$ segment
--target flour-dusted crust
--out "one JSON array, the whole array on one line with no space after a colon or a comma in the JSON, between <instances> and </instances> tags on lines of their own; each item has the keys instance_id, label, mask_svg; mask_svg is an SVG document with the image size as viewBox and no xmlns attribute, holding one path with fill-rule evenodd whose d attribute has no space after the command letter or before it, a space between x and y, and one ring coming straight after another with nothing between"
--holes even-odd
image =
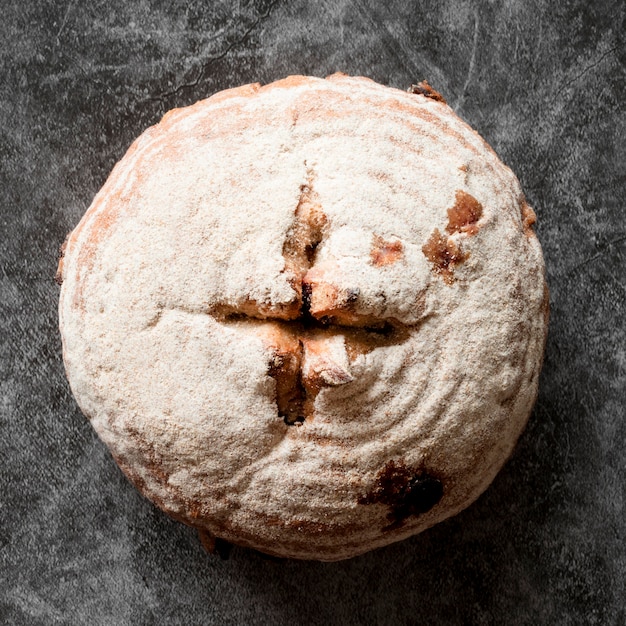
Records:
<instances>
[{"instance_id":1,"label":"flour-dusted crust","mask_svg":"<svg viewBox=\"0 0 626 626\"><path fill-rule=\"evenodd\" d=\"M147 496L168 513L210 535L279 556L326 560L347 558L419 532L465 508L483 492L510 454L535 401L547 326L547 297L541 248L531 228L534 217L513 174L427 84L405 92L337 73L326 80L296 76L261 87L258 83L226 91L186 108L172 111L135 141L68 240L58 271L61 282L60 321L67 374L78 403L129 478Z\"/></svg>"}]
</instances>

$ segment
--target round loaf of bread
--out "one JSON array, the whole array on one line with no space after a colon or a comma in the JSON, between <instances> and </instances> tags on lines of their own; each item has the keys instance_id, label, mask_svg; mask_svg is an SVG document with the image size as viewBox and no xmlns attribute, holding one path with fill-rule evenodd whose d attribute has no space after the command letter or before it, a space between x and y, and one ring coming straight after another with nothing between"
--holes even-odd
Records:
<instances>
[{"instance_id":1,"label":"round loaf of bread","mask_svg":"<svg viewBox=\"0 0 626 626\"><path fill-rule=\"evenodd\" d=\"M536 395L547 329L548 302L541 248L531 226L535 219L516 178L491 149L425 82L405 92L337 73L326 79L295 76L261 87L258 83L225 91L189 107L172 111L138 138L117 166L75 230L69 235L59 267L61 329L65 367L75 399L132 483L167 513L211 536L278 556L332 561L347 558L413 535L469 506L486 488L509 456L527 421Z\"/></svg>"}]
</instances>

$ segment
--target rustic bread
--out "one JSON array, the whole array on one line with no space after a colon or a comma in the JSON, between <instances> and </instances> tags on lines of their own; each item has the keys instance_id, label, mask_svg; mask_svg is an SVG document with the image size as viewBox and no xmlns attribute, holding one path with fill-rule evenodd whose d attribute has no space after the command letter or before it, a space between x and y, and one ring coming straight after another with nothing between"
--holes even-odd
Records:
<instances>
[{"instance_id":1,"label":"rustic bread","mask_svg":"<svg viewBox=\"0 0 626 626\"><path fill-rule=\"evenodd\" d=\"M212 536L279 556L323 560L344 559L417 533L467 507L484 491L510 454L535 401L546 334L548 301L541 248L531 227L535 218L514 175L426 83L405 92L337 73L327 79L294 76L262 87L257 83L225 91L189 107L172 111L138 138L118 165L69 239L59 266L60 322L67 375L77 402L130 480L164 511Z\"/></svg>"}]
</instances>

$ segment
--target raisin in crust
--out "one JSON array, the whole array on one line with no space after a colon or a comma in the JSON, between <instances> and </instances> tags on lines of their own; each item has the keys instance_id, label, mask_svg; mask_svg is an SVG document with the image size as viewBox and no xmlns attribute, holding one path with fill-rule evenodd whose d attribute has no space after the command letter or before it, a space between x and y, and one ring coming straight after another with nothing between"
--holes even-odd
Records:
<instances>
[{"instance_id":1,"label":"raisin in crust","mask_svg":"<svg viewBox=\"0 0 626 626\"><path fill-rule=\"evenodd\" d=\"M60 322L67 375L77 402L130 480L164 511L201 531L206 544L214 537L278 556L331 561L350 557L418 533L468 506L484 491L510 454L527 420L536 396L547 327L547 293L541 249L532 228L535 218L514 175L429 86L404 92L337 73L326 79L295 76L261 87L258 83L225 91L189 107L172 111L138 138L118 164L66 244L59 268Z\"/></svg>"}]
</instances>

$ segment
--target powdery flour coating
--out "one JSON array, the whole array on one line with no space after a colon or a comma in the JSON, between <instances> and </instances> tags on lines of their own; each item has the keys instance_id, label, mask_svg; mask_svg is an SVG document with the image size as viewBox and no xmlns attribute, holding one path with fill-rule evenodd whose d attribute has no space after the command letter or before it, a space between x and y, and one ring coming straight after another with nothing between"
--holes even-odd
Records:
<instances>
[{"instance_id":1,"label":"powdery flour coating","mask_svg":"<svg viewBox=\"0 0 626 626\"><path fill-rule=\"evenodd\" d=\"M534 218L515 177L483 140L453 113L440 96L424 82L407 93L337 73L327 79L292 77L264 86L254 84L222 92L187 108L171 111L132 145L69 238L60 265L60 321L67 374L77 402L132 483L169 514L199 529L206 542L213 536L279 556L323 560L340 560L413 535L465 508L483 492L511 453L535 401L547 327L547 294L541 248L531 228Z\"/></svg>"}]
</instances>

